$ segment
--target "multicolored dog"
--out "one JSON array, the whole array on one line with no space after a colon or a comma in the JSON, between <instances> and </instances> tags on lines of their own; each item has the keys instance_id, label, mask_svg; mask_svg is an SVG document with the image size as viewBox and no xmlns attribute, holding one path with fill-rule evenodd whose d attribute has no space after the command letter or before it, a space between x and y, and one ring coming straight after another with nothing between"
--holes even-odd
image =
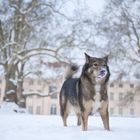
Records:
<instances>
[{"instance_id":1,"label":"multicolored dog","mask_svg":"<svg viewBox=\"0 0 140 140\"><path fill-rule=\"evenodd\" d=\"M73 74L78 71L78 67L75 65L71 65L69 69L69 71L66 76L66 80L65 80L61 89L60 96L60 110L64 126L67 126L67 118L70 112L71 107L73 108L78 118L77 125L80 125L82 121L82 130L86 131L88 126L88 117L91 112L95 113L96 112L98 111L102 119L104 126L105 129L110 130L109 125L108 103L107 86L110 75L110 73L108 65L108 56L101 58L92 57L88 55L85 53L86 62L85 63L82 70L81 76L78 78L72 78Z\"/></svg>"}]
</instances>

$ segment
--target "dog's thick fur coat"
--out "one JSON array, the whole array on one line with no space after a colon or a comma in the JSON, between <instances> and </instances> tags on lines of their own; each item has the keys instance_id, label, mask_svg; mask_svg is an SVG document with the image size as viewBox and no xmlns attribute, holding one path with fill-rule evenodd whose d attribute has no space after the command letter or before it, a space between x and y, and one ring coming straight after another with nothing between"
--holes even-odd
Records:
<instances>
[{"instance_id":1,"label":"dog's thick fur coat","mask_svg":"<svg viewBox=\"0 0 140 140\"><path fill-rule=\"evenodd\" d=\"M91 112L95 113L97 110L101 116L104 126L105 129L109 130L109 120L108 107L108 103L107 86L110 75L110 73L109 68L107 64L108 62L108 58L107 56L103 58L98 58L92 57L86 54L85 53L86 61L83 67L81 75L79 78L72 78L73 74L77 71L77 67L74 65L70 66L69 73L67 73L66 78L61 89L60 94L60 111L64 125L65 126L67 126L67 118L69 114L70 110L72 106L78 118L77 125L80 125L82 121L82 130L87 130L88 122L88 117Z\"/></svg>"}]
</instances>

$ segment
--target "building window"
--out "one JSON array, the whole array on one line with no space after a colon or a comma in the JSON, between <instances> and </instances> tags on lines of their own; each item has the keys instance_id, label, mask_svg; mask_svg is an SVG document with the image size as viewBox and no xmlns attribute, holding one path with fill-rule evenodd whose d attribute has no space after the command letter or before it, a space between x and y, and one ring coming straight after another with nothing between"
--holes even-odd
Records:
<instances>
[{"instance_id":1,"label":"building window","mask_svg":"<svg viewBox=\"0 0 140 140\"><path fill-rule=\"evenodd\" d=\"M134 100L134 95L135 97L134 93L130 92L127 92L126 99L131 102L135 101Z\"/></svg>"},{"instance_id":2,"label":"building window","mask_svg":"<svg viewBox=\"0 0 140 140\"><path fill-rule=\"evenodd\" d=\"M122 88L123 86L122 82L121 84L120 82L119 87Z\"/></svg>"},{"instance_id":3,"label":"building window","mask_svg":"<svg viewBox=\"0 0 140 140\"><path fill-rule=\"evenodd\" d=\"M113 115L114 113L114 108L110 108L110 115Z\"/></svg>"},{"instance_id":4,"label":"building window","mask_svg":"<svg viewBox=\"0 0 140 140\"><path fill-rule=\"evenodd\" d=\"M42 91L38 89L37 92L39 93L43 92Z\"/></svg>"},{"instance_id":5,"label":"building window","mask_svg":"<svg viewBox=\"0 0 140 140\"><path fill-rule=\"evenodd\" d=\"M0 99L1 97L1 87L0 89Z\"/></svg>"},{"instance_id":6,"label":"building window","mask_svg":"<svg viewBox=\"0 0 140 140\"><path fill-rule=\"evenodd\" d=\"M29 82L29 85L33 85L34 83L33 79L32 81L31 79Z\"/></svg>"},{"instance_id":7,"label":"building window","mask_svg":"<svg viewBox=\"0 0 140 140\"><path fill-rule=\"evenodd\" d=\"M114 83L112 83L111 82L110 87L114 87Z\"/></svg>"},{"instance_id":8,"label":"building window","mask_svg":"<svg viewBox=\"0 0 140 140\"><path fill-rule=\"evenodd\" d=\"M134 88L134 84L130 84L130 88Z\"/></svg>"},{"instance_id":9,"label":"building window","mask_svg":"<svg viewBox=\"0 0 140 140\"><path fill-rule=\"evenodd\" d=\"M51 99L57 99L57 93L53 93L51 96Z\"/></svg>"},{"instance_id":10,"label":"building window","mask_svg":"<svg viewBox=\"0 0 140 140\"><path fill-rule=\"evenodd\" d=\"M43 83L41 82L43 81L39 80L37 81L38 85L41 85Z\"/></svg>"},{"instance_id":11,"label":"building window","mask_svg":"<svg viewBox=\"0 0 140 140\"><path fill-rule=\"evenodd\" d=\"M123 109L121 108L119 108L119 115L123 115Z\"/></svg>"},{"instance_id":12,"label":"building window","mask_svg":"<svg viewBox=\"0 0 140 140\"><path fill-rule=\"evenodd\" d=\"M134 101L134 97L133 93L130 97L130 101L133 102Z\"/></svg>"},{"instance_id":13,"label":"building window","mask_svg":"<svg viewBox=\"0 0 140 140\"><path fill-rule=\"evenodd\" d=\"M130 111L130 115L134 115L134 108L131 108Z\"/></svg>"},{"instance_id":14,"label":"building window","mask_svg":"<svg viewBox=\"0 0 140 140\"><path fill-rule=\"evenodd\" d=\"M36 99L39 100L41 100L41 96L37 95L36 94Z\"/></svg>"},{"instance_id":15,"label":"building window","mask_svg":"<svg viewBox=\"0 0 140 140\"><path fill-rule=\"evenodd\" d=\"M29 113L33 114L33 106L29 106L28 109Z\"/></svg>"},{"instance_id":16,"label":"building window","mask_svg":"<svg viewBox=\"0 0 140 140\"><path fill-rule=\"evenodd\" d=\"M122 101L123 99L123 93L119 93L119 101Z\"/></svg>"},{"instance_id":17,"label":"building window","mask_svg":"<svg viewBox=\"0 0 140 140\"><path fill-rule=\"evenodd\" d=\"M30 95L26 97L28 97L28 99L32 99L33 97L34 96Z\"/></svg>"},{"instance_id":18,"label":"building window","mask_svg":"<svg viewBox=\"0 0 140 140\"><path fill-rule=\"evenodd\" d=\"M112 91L110 94L110 100L114 100L114 93Z\"/></svg>"},{"instance_id":19,"label":"building window","mask_svg":"<svg viewBox=\"0 0 140 140\"><path fill-rule=\"evenodd\" d=\"M36 110L36 114L40 114L41 113L41 109L40 106L37 106Z\"/></svg>"},{"instance_id":20,"label":"building window","mask_svg":"<svg viewBox=\"0 0 140 140\"><path fill-rule=\"evenodd\" d=\"M54 103L51 107L50 114L52 115L56 115L56 105Z\"/></svg>"},{"instance_id":21,"label":"building window","mask_svg":"<svg viewBox=\"0 0 140 140\"><path fill-rule=\"evenodd\" d=\"M52 93L56 92L57 89L56 86L49 86L49 93Z\"/></svg>"}]
</instances>

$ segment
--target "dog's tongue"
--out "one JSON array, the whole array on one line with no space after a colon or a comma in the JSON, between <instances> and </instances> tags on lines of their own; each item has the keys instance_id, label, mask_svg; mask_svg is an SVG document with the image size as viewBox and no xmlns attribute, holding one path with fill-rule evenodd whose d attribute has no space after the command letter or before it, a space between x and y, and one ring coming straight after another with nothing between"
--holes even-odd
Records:
<instances>
[{"instance_id":1,"label":"dog's tongue","mask_svg":"<svg viewBox=\"0 0 140 140\"><path fill-rule=\"evenodd\" d=\"M98 77L99 78L103 78L105 76L103 74L99 74Z\"/></svg>"}]
</instances>

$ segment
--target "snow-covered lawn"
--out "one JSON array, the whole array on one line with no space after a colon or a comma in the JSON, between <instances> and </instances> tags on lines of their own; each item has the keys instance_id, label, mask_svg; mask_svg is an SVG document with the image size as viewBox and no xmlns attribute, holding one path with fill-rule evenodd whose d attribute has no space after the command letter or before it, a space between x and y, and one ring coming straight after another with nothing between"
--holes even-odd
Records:
<instances>
[{"instance_id":1,"label":"snow-covered lawn","mask_svg":"<svg viewBox=\"0 0 140 140\"><path fill-rule=\"evenodd\" d=\"M69 116L68 121L68 127L63 127L62 122L60 116L41 116L37 115L19 114L0 114L0 140L139 140L140 138L140 118L122 118L114 117L110 118L110 122L111 130L110 132L104 130L102 124L100 117L96 117L92 116L89 119L89 127L88 131L83 132L80 127L76 127L76 117L74 116Z\"/></svg>"}]
</instances>

